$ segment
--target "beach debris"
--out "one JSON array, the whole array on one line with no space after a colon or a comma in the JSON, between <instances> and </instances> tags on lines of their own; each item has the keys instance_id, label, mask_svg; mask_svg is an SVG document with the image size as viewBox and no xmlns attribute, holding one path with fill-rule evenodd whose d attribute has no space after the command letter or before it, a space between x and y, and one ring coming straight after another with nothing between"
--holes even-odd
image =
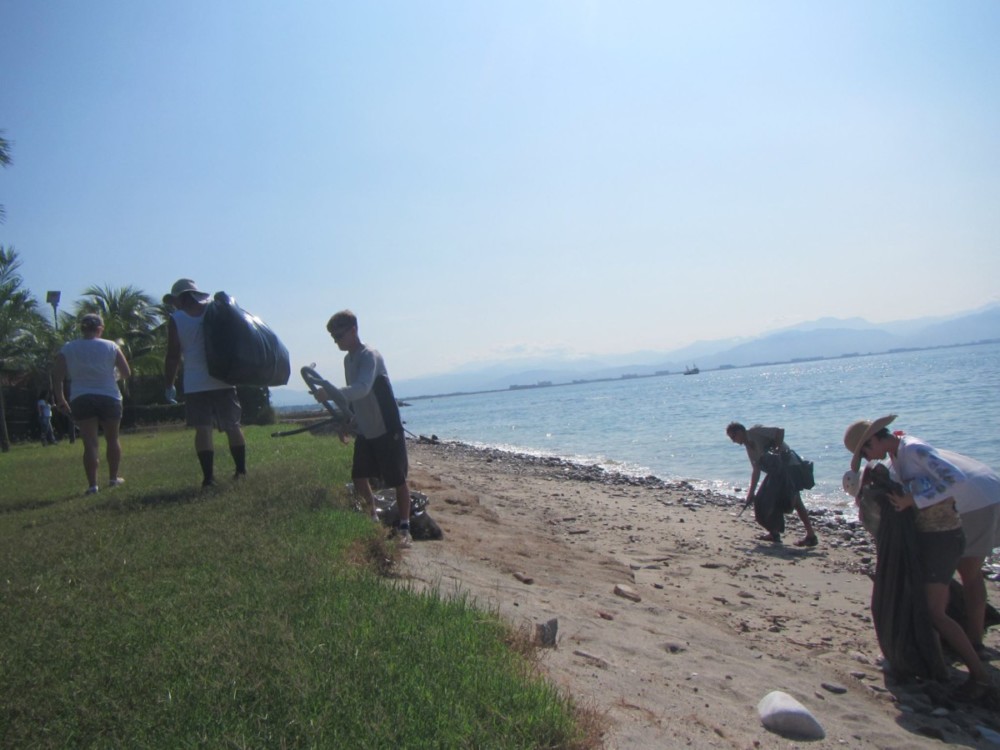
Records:
<instances>
[{"instance_id":1,"label":"beach debris","mask_svg":"<svg viewBox=\"0 0 1000 750\"><path fill-rule=\"evenodd\" d=\"M598 610L597 614L600 618L611 621L614 620L614 615L606 611Z\"/></svg>"},{"instance_id":2,"label":"beach debris","mask_svg":"<svg viewBox=\"0 0 1000 750\"><path fill-rule=\"evenodd\" d=\"M847 688L842 685L834 683L822 682L821 687L831 693L836 694L843 694L847 692Z\"/></svg>"},{"instance_id":3,"label":"beach debris","mask_svg":"<svg viewBox=\"0 0 1000 750\"><path fill-rule=\"evenodd\" d=\"M606 660L600 657L581 650L574 650L573 654L582 658L589 662L589 663L602 669L607 669L611 666Z\"/></svg>"},{"instance_id":4,"label":"beach debris","mask_svg":"<svg viewBox=\"0 0 1000 750\"><path fill-rule=\"evenodd\" d=\"M772 691L761 700L757 707L758 713L764 727L770 731L790 739L816 740L825 738L825 731L818 721L801 703L791 696L781 691Z\"/></svg>"},{"instance_id":5,"label":"beach debris","mask_svg":"<svg viewBox=\"0 0 1000 750\"><path fill-rule=\"evenodd\" d=\"M667 642L662 644L662 648L667 652L673 654L680 653L686 651L686 647L680 643L674 642Z\"/></svg>"},{"instance_id":6,"label":"beach debris","mask_svg":"<svg viewBox=\"0 0 1000 750\"><path fill-rule=\"evenodd\" d=\"M530 585L534 583L534 579L525 573L523 572L514 572L513 574L514 578L527 585Z\"/></svg>"},{"instance_id":7,"label":"beach debris","mask_svg":"<svg viewBox=\"0 0 1000 750\"><path fill-rule=\"evenodd\" d=\"M536 636L536 640L541 646L552 647L556 647L558 628L558 618L553 618L544 623L537 623L535 627Z\"/></svg>"},{"instance_id":8,"label":"beach debris","mask_svg":"<svg viewBox=\"0 0 1000 750\"><path fill-rule=\"evenodd\" d=\"M640 602L642 599L640 595L631 587L623 584L616 584L613 591L616 595L630 600L636 602Z\"/></svg>"}]
</instances>

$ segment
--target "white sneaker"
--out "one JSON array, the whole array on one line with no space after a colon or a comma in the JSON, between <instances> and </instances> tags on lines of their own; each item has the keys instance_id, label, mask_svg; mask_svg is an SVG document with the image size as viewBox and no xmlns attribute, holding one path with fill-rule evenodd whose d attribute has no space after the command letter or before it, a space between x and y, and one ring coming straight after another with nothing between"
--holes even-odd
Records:
<instances>
[{"instance_id":1,"label":"white sneaker","mask_svg":"<svg viewBox=\"0 0 1000 750\"><path fill-rule=\"evenodd\" d=\"M398 534L398 543L400 547L405 548L410 548L412 545L412 538L410 533L408 529L401 529Z\"/></svg>"},{"instance_id":2,"label":"white sneaker","mask_svg":"<svg viewBox=\"0 0 1000 750\"><path fill-rule=\"evenodd\" d=\"M122 485L126 482L122 477L117 477L109 480L109 487L114 487Z\"/></svg>"},{"instance_id":3,"label":"white sneaker","mask_svg":"<svg viewBox=\"0 0 1000 750\"><path fill-rule=\"evenodd\" d=\"M92 485L94 486L91 486L86 490L84 494L87 495L92 495L98 493L99 489L100 488L96 485Z\"/></svg>"}]
</instances>

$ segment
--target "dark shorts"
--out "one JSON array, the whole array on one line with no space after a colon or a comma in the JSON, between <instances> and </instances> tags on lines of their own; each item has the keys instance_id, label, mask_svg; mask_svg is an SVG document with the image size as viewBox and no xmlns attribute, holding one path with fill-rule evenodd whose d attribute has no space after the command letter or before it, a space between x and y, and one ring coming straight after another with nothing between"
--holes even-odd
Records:
<instances>
[{"instance_id":1,"label":"dark shorts","mask_svg":"<svg viewBox=\"0 0 1000 750\"><path fill-rule=\"evenodd\" d=\"M220 430L226 430L240 426L242 409L235 388L221 389L191 393L185 395L185 406L186 424L190 427L216 427Z\"/></svg>"},{"instance_id":2,"label":"dark shorts","mask_svg":"<svg viewBox=\"0 0 1000 750\"><path fill-rule=\"evenodd\" d=\"M72 399L70 406L73 419L79 421L83 420L96 419L103 422L120 421L122 416L122 401L108 396L92 394L85 394Z\"/></svg>"},{"instance_id":3,"label":"dark shorts","mask_svg":"<svg viewBox=\"0 0 1000 750\"><path fill-rule=\"evenodd\" d=\"M404 434L400 433L388 433L373 439L369 439L359 435L355 439L352 472L352 479L370 478L379 478L388 487L398 487L406 481L408 472L408 461Z\"/></svg>"},{"instance_id":4,"label":"dark shorts","mask_svg":"<svg viewBox=\"0 0 1000 750\"><path fill-rule=\"evenodd\" d=\"M960 528L946 531L918 533L919 552L924 571L924 579L925 583L947 584L953 577L965 546L965 537L963 532Z\"/></svg>"}]
</instances>

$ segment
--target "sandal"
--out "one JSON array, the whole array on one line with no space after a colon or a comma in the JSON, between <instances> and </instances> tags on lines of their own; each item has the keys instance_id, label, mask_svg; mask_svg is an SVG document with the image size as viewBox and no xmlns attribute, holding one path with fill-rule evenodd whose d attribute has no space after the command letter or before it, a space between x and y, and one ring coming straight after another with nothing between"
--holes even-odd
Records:
<instances>
[{"instance_id":1,"label":"sandal","mask_svg":"<svg viewBox=\"0 0 1000 750\"><path fill-rule=\"evenodd\" d=\"M818 539L815 534L811 534L795 542L795 546L800 547L814 547L818 545Z\"/></svg>"},{"instance_id":2,"label":"sandal","mask_svg":"<svg viewBox=\"0 0 1000 750\"><path fill-rule=\"evenodd\" d=\"M773 532L768 534L759 536L757 538L758 541L762 541L769 542L777 544L781 544L781 539L779 534Z\"/></svg>"}]
</instances>

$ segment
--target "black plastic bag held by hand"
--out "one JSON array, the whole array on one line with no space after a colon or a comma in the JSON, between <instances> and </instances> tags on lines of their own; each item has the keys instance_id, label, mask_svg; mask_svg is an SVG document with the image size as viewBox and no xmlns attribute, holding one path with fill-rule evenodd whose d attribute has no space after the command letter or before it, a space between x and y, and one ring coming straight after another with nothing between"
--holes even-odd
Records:
<instances>
[{"instance_id":1,"label":"black plastic bag held by hand","mask_svg":"<svg viewBox=\"0 0 1000 750\"><path fill-rule=\"evenodd\" d=\"M206 309L204 327L207 364L210 375L233 385L274 386L287 384L290 374L290 360L288 352L277 336L261 319L242 309L235 300L224 292L218 292Z\"/></svg>"}]
</instances>

